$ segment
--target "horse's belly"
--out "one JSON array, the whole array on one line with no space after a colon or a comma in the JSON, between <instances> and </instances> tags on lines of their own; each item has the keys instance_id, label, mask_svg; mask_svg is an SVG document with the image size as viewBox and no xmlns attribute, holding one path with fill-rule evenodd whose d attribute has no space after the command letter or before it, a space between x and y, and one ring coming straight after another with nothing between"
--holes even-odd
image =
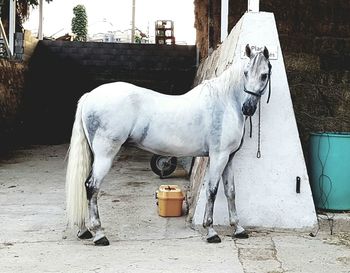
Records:
<instances>
[{"instance_id":1,"label":"horse's belly","mask_svg":"<svg viewBox=\"0 0 350 273\"><path fill-rule=\"evenodd\" d=\"M181 156L204 156L208 154L206 146L201 138L195 136L192 138L181 136L177 133L171 134L162 134L159 131L158 134L151 134L141 141L136 141L135 144L139 147L143 149L147 150L153 153L162 155Z\"/></svg>"},{"instance_id":2,"label":"horse's belly","mask_svg":"<svg viewBox=\"0 0 350 273\"><path fill-rule=\"evenodd\" d=\"M136 146L140 148L156 154L167 156L171 156L182 157L189 156L193 157L198 156L208 156L208 151L198 148L200 149L193 149L193 147L183 147L180 149L176 149L174 146L170 145L165 146L157 145L146 145L142 143L136 143Z\"/></svg>"}]
</instances>

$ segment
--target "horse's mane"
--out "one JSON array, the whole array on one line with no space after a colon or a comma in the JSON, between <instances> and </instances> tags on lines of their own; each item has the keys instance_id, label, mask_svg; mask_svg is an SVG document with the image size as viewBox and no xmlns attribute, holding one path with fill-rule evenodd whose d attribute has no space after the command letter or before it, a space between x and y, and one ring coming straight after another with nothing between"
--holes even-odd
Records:
<instances>
[{"instance_id":1,"label":"horse's mane","mask_svg":"<svg viewBox=\"0 0 350 273\"><path fill-rule=\"evenodd\" d=\"M203 86L202 90L205 92L209 92L211 96L223 100L223 101L240 100L241 98L243 87L243 67L236 65L232 64L218 76L208 80L206 80L201 83Z\"/></svg>"}]
</instances>

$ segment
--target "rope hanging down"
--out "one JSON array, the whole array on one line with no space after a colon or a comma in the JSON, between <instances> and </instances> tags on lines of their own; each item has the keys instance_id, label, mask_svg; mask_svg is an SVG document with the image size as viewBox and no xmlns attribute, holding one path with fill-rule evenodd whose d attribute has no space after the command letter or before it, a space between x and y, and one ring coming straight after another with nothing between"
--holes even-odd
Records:
<instances>
[{"instance_id":1,"label":"rope hanging down","mask_svg":"<svg viewBox=\"0 0 350 273\"><path fill-rule=\"evenodd\" d=\"M259 109L258 110L258 141L257 154L257 158L261 158L261 100L259 100L258 105ZM267 81L265 86L260 93L257 94L245 89L245 92L255 96L261 97L263 91L266 87L267 83L269 85L269 89L268 93L267 104L269 103L271 95L271 69L272 67L270 63L268 64L269 66L268 81ZM249 117L250 125L250 138L252 138L252 116Z\"/></svg>"},{"instance_id":2,"label":"rope hanging down","mask_svg":"<svg viewBox=\"0 0 350 273\"><path fill-rule=\"evenodd\" d=\"M259 158L261 158L261 102L259 99L258 105L259 103L258 116L258 142L257 153L256 157ZM250 115L249 119L250 125L250 138L252 138L252 118Z\"/></svg>"}]
</instances>

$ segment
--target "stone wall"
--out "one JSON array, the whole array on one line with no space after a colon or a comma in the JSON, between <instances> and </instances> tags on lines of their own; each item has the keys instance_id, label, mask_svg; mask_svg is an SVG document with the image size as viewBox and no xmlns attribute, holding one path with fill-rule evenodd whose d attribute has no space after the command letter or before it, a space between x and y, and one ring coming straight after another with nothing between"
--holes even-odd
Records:
<instances>
[{"instance_id":1,"label":"stone wall","mask_svg":"<svg viewBox=\"0 0 350 273\"><path fill-rule=\"evenodd\" d=\"M125 81L163 93L170 94L183 94L191 88L196 68L196 50L195 46L130 44L56 41L40 41L37 46L28 65L28 72L26 80L25 103L26 119L25 123L27 129L32 135L32 140L39 143L47 142L47 143L67 141L69 138L77 101L81 95L104 83L119 81Z\"/></svg>"},{"instance_id":2,"label":"stone wall","mask_svg":"<svg viewBox=\"0 0 350 273\"><path fill-rule=\"evenodd\" d=\"M317 222L308 177L293 111L283 58L271 59L272 69L271 83L272 91L271 100L267 106L266 101L266 94L262 97L261 108L261 123L258 122L259 118L256 113L252 119L252 138L246 130L242 148L235 154L232 167L235 178L236 206L241 225L251 227L312 229ZM277 30L273 13L246 13L238 23L223 44L201 63L197 72L196 83L200 83L205 79L219 76L224 70L231 69L230 75L234 75L234 71L239 71L243 74L241 68L246 64L247 60L241 57L241 45L245 45L249 42L257 45L270 43L277 46L279 45ZM193 168L191 179L191 192L188 196L190 204L189 219L193 214L192 223L195 227L201 226L206 205L206 197L209 175L205 175L206 160L202 158L197 158ZM221 184L215 202L213 222L216 225L229 227L229 223L226 198ZM302 190L296 195L296 182L298 178L302 181ZM261 144L261 158L257 158L257 144ZM249 124L248 120L245 128L249 131ZM279 48L277 55L281 56ZM261 136L259 143L257 135ZM259 134L258 126L261 130L261 134ZM265 34L265 29L269 30Z\"/></svg>"}]
</instances>

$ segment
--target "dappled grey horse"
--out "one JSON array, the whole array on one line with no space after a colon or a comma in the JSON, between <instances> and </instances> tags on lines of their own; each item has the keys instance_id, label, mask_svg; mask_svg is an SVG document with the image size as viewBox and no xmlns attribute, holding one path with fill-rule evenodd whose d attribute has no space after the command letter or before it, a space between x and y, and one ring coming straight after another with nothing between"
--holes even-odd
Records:
<instances>
[{"instance_id":1,"label":"dappled grey horse","mask_svg":"<svg viewBox=\"0 0 350 273\"><path fill-rule=\"evenodd\" d=\"M213 210L219 182L222 178L224 189L228 202L230 224L234 227L234 237L247 237L246 231L239 225L235 205L235 189L233 175L233 157L243 143L245 117L253 115L270 79L271 66L269 60L269 54L266 48L261 52L252 52L247 44L246 55L250 58L245 68L232 65L217 78L205 81L184 95L176 96L165 95L127 83L120 82L105 84L82 96L78 104L72 132L66 178L67 217L70 224L79 226L78 237L82 239L93 238L96 245L106 245L110 244L102 229L98 211L97 198L102 182L111 167L112 162L124 142L131 142L143 149L159 155L176 156L209 156L209 183L206 187L207 191L207 200L203 224L208 231L207 242L219 242L220 239L213 227ZM89 224L85 226L85 218L89 213Z\"/></svg>"}]
</instances>

